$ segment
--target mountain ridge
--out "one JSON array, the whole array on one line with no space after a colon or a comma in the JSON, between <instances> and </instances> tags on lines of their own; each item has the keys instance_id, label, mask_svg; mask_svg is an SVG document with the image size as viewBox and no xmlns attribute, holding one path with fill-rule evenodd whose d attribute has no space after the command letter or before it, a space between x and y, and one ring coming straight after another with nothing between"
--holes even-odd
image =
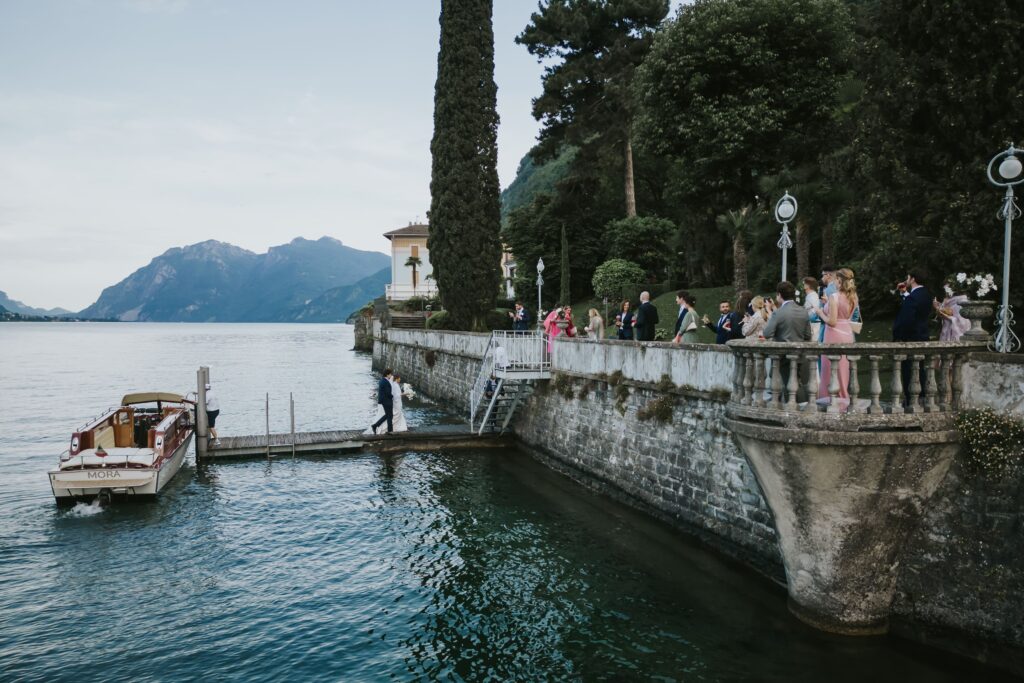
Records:
<instances>
[{"instance_id":1,"label":"mountain ridge","mask_svg":"<svg viewBox=\"0 0 1024 683\"><path fill-rule=\"evenodd\" d=\"M269 322L302 319L305 307L330 290L343 290L375 275L377 279L360 286L360 291L380 283L382 271L390 267L390 258L382 253L354 249L333 238L325 236L315 240L298 237L285 244L272 246L263 255L214 239L167 250L119 282L104 289L96 301L77 315L92 318L113 318L124 321L203 322ZM340 306L348 301L349 295L342 291L335 298ZM350 310L338 312L336 319L342 321L365 300ZM329 311L321 309L313 318L330 318ZM384 293L382 287L369 298Z\"/></svg>"}]
</instances>

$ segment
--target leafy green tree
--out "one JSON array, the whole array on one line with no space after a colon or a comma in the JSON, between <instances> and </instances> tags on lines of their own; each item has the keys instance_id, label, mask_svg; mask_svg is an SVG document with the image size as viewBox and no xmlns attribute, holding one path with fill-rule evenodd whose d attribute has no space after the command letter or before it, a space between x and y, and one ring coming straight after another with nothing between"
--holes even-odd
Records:
<instances>
[{"instance_id":1,"label":"leafy green tree","mask_svg":"<svg viewBox=\"0 0 1024 683\"><path fill-rule=\"evenodd\" d=\"M682 7L677 17L658 34L649 55L637 73L636 92L642 104L636 132L647 149L679 159L681 194L689 200L711 206L715 216L755 200L758 177L815 159L828 140L839 88L846 74L851 35L850 16L841 0L700 0Z\"/></svg>"},{"instance_id":2,"label":"leafy green tree","mask_svg":"<svg viewBox=\"0 0 1024 683\"><path fill-rule=\"evenodd\" d=\"M652 279L663 280L671 257L669 243L676 230L675 224L670 220L654 217L633 217L612 221L607 225L605 234L608 245L608 257L628 260L640 265L646 272L646 277L635 282L645 282Z\"/></svg>"},{"instance_id":3,"label":"leafy green tree","mask_svg":"<svg viewBox=\"0 0 1024 683\"><path fill-rule=\"evenodd\" d=\"M593 291L598 297L616 300L621 297L624 290L629 287L644 282L645 272L644 268L633 262L619 258L614 258L606 261L596 268L592 280Z\"/></svg>"},{"instance_id":4,"label":"leafy green tree","mask_svg":"<svg viewBox=\"0 0 1024 683\"><path fill-rule=\"evenodd\" d=\"M632 88L634 73L649 49L655 30L668 13L669 0L543 0L526 28L515 40L546 65L542 95L534 100L533 113L543 125L536 154L542 159L554 157L568 144L582 149L612 146L620 150L624 179L626 216L636 216L636 205L631 126L635 109Z\"/></svg>"},{"instance_id":5,"label":"leafy green tree","mask_svg":"<svg viewBox=\"0 0 1024 683\"><path fill-rule=\"evenodd\" d=\"M996 217L1002 193L988 183L985 173L987 161L1011 141L1020 143L1024 124L1024 13L1019 0L991 0L987 2L941 2L937 0L881 0L866 3L867 39L858 71L864 83L863 96L855 112L856 126L844 180L857 188L857 202L852 205L843 230L837 230L837 242L848 259L858 265L858 279L882 285L859 290L867 304L888 304L888 288L911 267L929 269L934 292L945 274L958 271L999 272L1003 251L1001 222ZM1024 240L1017 239L1013 247L1011 284L1024 282Z\"/></svg>"},{"instance_id":6,"label":"leafy green tree","mask_svg":"<svg viewBox=\"0 0 1024 683\"><path fill-rule=\"evenodd\" d=\"M440 44L435 92L434 133L431 145L432 160L430 226L428 245L441 300L454 326L459 329L485 329L487 312L493 310L501 279L500 266L501 257L499 192L496 137L498 121L494 76L494 48L491 0L441 0Z\"/></svg>"}]
</instances>

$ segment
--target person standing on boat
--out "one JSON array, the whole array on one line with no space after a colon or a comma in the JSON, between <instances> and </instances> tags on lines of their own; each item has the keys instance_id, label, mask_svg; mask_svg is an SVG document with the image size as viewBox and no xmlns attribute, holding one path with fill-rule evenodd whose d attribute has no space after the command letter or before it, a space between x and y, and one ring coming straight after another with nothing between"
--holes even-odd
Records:
<instances>
[{"instance_id":1,"label":"person standing on boat","mask_svg":"<svg viewBox=\"0 0 1024 683\"><path fill-rule=\"evenodd\" d=\"M210 436L213 440L212 442L214 446L221 445L215 428L216 420L220 411L219 402L212 390L210 384L205 384L206 410Z\"/></svg>"}]
</instances>

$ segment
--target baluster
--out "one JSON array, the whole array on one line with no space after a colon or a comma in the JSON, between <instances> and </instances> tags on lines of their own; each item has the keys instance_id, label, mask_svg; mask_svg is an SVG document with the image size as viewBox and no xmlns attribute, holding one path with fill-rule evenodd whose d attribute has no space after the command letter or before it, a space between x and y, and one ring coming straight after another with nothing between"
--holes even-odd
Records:
<instances>
[{"instance_id":1,"label":"baluster","mask_svg":"<svg viewBox=\"0 0 1024 683\"><path fill-rule=\"evenodd\" d=\"M783 383L781 375L781 361L782 355L772 356L772 395L771 399L773 408L779 411L783 409L782 397L783 391Z\"/></svg>"},{"instance_id":2,"label":"baluster","mask_svg":"<svg viewBox=\"0 0 1024 683\"><path fill-rule=\"evenodd\" d=\"M766 402L764 397L767 378L767 374L765 370L765 356L759 352L754 354L755 362L755 381L753 403L754 407L762 408L766 408Z\"/></svg>"},{"instance_id":3,"label":"baluster","mask_svg":"<svg viewBox=\"0 0 1024 683\"><path fill-rule=\"evenodd\" d=\"M788 382L787 383L788 398L786 402L786 410L794 412L798 410L797 391L799 387L798 378L798 370L800 358L800 354L787 354L786 357L790 362Z\"/></svg>"},{"instance_id":4,"label":"baluster","mask_svg":"<svg viewBox=\"0 0 1024 683\"><path fill-rule=\"evenodd\" d=\"M952 383L953 387L952 394L952 402L953 410L957 411L961 409L961 405L963 388L963 380L962 373L964 356L960 355L956 355L953 360L952 375Z\"/></svg>"},{"instance_id":5,"label":"baluster","mask_svg":"<svg viewBox=\"0 0 1024 683\"><path fill-rule=\"evenodd\" d=\"M848 391L850 400L847 411L848 413L852 413L856 412L860 389L858 373L858 364L861 356L847 356L849 362L850 380Z\"/></svg>"},{"instance_id":6,"label":"baluster","mask_svg":"<svg viewBox=\"0 0 1024 683\"><path fill-rule=\"evenodd\" d=\"M945 412L952 412L952 392L951 371L953 356L947 353L940 356L941 363L939 377L939 397L940 411Z\"/></svg>"},{"instance_id":7,"label":"baluster","mask_svg":"<svg viewBox=\"0 0 1024 683\"><path fill-rule=\"evenodd\" d=\"M868 408L868 414L880 414L884 412L880 402L880 398L882 390L879 371L879 362L882 356L874 355L869 356L870 366L870 382L871 402Z\"/></svg>"},{"instance_id":8,"label":"baluster","mask_svg":"<svg viewBox=\"0 0 1024 683\"><path fill-rule=\"evenodd\" d=\"M817 400L819 391L818 355L812 354L807 358L808 372L808 403L805 410L812 412L817 412L818 408Z\"/></svg>"},{"instance_id":9,"label":"baluster","mask_svg":"<svg viewBox=\"0 0 1024 683\"><path fill-rule=\"evenodd\" d=\"M733 387L730 401L734 403L741 403L744 395L745 360L742 353L737 352L734 355Z\"/></svg>"},{"instance_id":10,"label":"baluster","mask_svg":"<svg viewBox=\"0 0 1024 683\"><path fill-rule=\"evenodd\" d=\"M923 409L921 402L921 394L922 390L920 374L920 360L923 356L916 354L909 354L909 358L911 362L910 384L908 388L908 397L905 412L909 414L914 413L921 413Z\"/></svg>"},{"instance_id":11,"label":"baluster","mask_svg":"<svg viewBox=\"0 0 1024 683\"><path fill-rule=\"evenodd\" d=\"M744 367L743 392L741 402L742 405L747 406L751 405L751 401L753 381L753 355L745 352L742 356Z\"/></svg>"},{"instance_id":12,"label":"baluster","mask_svg":"<svg viewBox=\"0 0 1024 683\"><path fill-rule=\"evenodd\" d=\"M902 363L907 358L905 354L893 354L893 375L892 379L891 414L904 414L903 399L902 372Z\"/></svg>"},{"instance_id":13,"label":"baluster","mask_svg":"<svg viewBox=\"0 0 1024 683\"><path fill-rule=\"evenodd\" d=\"M841 359L841 355L828 355L830 362L830 381L828 389L830 397L830 402L826 412L831 413L840 413L839 398L839 391L840 387L839 376L839 364Z\"/></svg>"},{"instance_id":14,"label":"baluster","mask_svg":"<svg viewBox=\"0 0 1024 683\"><path fill-rule=\"evenodd\" d=\"M934 360L933 356L925 356L926 375L925 398L925 402L924 411L930 413L934 413L940 411L936 402L937 389L936 374Z\"/></svg>"}]
</instances>

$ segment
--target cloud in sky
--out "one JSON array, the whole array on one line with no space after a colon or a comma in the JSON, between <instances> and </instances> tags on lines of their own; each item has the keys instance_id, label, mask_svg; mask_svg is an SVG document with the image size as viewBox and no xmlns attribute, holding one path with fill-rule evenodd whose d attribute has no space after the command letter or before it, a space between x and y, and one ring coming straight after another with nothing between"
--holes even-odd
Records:
<instances>
[{"instance_id":1,"label":"cloud in sky","mask_svg":"<svg viewBox=\"0 0 1024 683\"><path fill-rule=\"evenodd\" d=\"M327 0L299 3L252 3L245 0L126 0L118 4L72 0L44 3L16 0L0 5L0 61L19 67L0 71L0 288L33 306L83 308L102 291L168 248L213 238L259 251L296 237L329 235L360 249L386 251L381 233L424 215L429 205L430 143L440 2L418 0L354 5ZM496 77L499 87L499 170L503 185L511 182L519 159L533 144L538 126L530 115L530 98L540 91L540 66L512 41L536 6L533 0L502 1L495 7Z\"/></svg>"}]
</instances>

